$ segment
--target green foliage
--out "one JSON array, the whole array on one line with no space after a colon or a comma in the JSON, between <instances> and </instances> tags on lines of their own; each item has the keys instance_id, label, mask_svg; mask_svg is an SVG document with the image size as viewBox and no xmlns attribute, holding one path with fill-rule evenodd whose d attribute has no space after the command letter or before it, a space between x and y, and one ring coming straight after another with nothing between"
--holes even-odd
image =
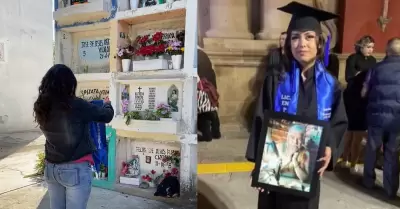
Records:
<instances>
[{"instance_id":1,"label":"green foliage","mask_svg":"<svg viewBox=\"0 0 400 209\"><path fill-rule=\"evenodd\" d=\"M146 120L150 120L152 121L159 120L159 119L155 113L153 111L146 109L144 113L144 118L142 119Z\"/></svg>"},{"instance_id":2,"label":"green foliage","mask_svg":"<svg viewBox=\"0 0 400 209\"><path fill-rule=\"evenodd\" d=\"M41 152L37 154L37 158L35 166L35 170L37 175L44 175L45 165L45 153L43 152Z\"/></svg>"},{"instance_id":3,"label":"green foliage","mask_svg":"<svg viewBox=\"0 0 400 209\"><path fill-rule=\"evenodd\" d=\"M34 177L38 176L42 176L44 175L45 165L45 156L44 152L41 152L37 154L37 158L35 166L35 173L30 175L24 176L24 178Z\"/></svg>"},{"instance_id":4,"label":"green foliage","mask_svg":"<svg viewBox=\"0 0 400 209\"><path fill-rule=\"evenodd\" d=\"M125 124L128 125L130 124L131 120L141 120L142 118L140 114L140 112L136 111L129 111L124 114Z\"/></svg>"}]
</instances>

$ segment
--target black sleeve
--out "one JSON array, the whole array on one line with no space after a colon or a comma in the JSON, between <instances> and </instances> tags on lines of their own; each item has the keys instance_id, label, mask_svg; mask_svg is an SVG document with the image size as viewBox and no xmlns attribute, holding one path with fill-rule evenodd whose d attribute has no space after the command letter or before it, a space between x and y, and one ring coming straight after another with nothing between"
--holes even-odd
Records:
<instances>
[{"instance_id":1,"label":"black sleeve","mask_svg":"<svg viewBox=\"0 0 400 209\"><path fill-rule=\"evenodd\" d=\"M351 55L347 58L346 62L345 77L346 82L348 82L355 76L358 71L356 68L356 56L352 55Z\"/></svg>"},{"instance_id":2,"label":"black sleeve","mask_svg":"<svg viewBox=\"0 0 400 209\"><path fill-rule=\"evenodd\" d=\"M251 162L255 162L257 154L258 143L260 138L260 134L262 127L263 123L264 111L264 106L265 94L266 88L265 88L267 80L268 80L268 76L267 75L265 79L261 90L257 100L255 112L254 110L253 122L252 125L249 139L246 152L246 159Z\"/></svg>"},{"instance_id":3,"label":"black sleeve","mask_svg":"<svg viewBox=\"0 0 400 209\"><path fill-rule=\"evenodd\" d=\"M345 110L345 106L343 100L342 90L340 88L338 83L335 92L335 101L332 107L332 113L330 123L330 127L327 140L327 146L331 147L332 153L332 158L330 164L330 168L334 169L333 168L337 161L343 152L344 146L344 142L343 138L347 129L348 123L347 115Z\"/></svg>"},{"instance_id":4,"label":"black sleeve","mask_svg":"<svg viewBox=\"0 0 400 209\"><path fill-rule=\"evenodd\" d=\"M82 115L85 121L90 122L95 122L108 123L112 120L114 115L114 111L112 106L111 103L105 103L102 107L95 105L81 99L80 103Z\"/></svg>"}]
</instances>

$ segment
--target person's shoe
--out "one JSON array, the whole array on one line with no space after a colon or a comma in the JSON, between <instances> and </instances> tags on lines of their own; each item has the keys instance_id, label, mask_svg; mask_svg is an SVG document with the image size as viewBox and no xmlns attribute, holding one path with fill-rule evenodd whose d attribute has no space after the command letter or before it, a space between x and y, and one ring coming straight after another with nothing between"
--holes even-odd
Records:
<instances>
[{"instance_id":1,"label":"person's shoe","mask_svg":"<svg viewBox=\"0 0 400 209\"><path fill-rule=\"evenodd\" d=\"M354 174L358 174L363 172L363 166L358 164L356 165L355 166L350 168L350 173Z\"/></svg>"}]
</instances>

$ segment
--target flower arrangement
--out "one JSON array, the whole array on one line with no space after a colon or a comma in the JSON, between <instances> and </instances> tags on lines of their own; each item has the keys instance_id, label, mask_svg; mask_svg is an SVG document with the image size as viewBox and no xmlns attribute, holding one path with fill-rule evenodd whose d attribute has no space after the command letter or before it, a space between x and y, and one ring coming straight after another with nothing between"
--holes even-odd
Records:
<instances>
[{"instance_id":1,"label":"flower arrangement","mask_svg":"<svg viewBox=\"0 0 400 209\"><path fill-rule=\"evenodd\" d=\"M166 53L170 55L178 55L183 54L184 50L184 48L181 41L177 40L173 40L175 41L169 41L168 43L168 47L166 49Z\"/></svg>"},{"instance_id":2,"label":"flower arrangement","mask_svg":"<svg viewBox=\"0 0 400 209\"><path fill-rule=\"evenodd\" d=\"M162 162L167 163L167 162L171 162L175 167L180 167L180 152L178 151L176 151L171 154L173 155L165 156L162 160Z\"/></svg>"},{"instance_id":3,"label":"flower arrangement","mask_svg":"<svg viewBox=\"0 0 400 209\"><path fill-rule=\"evenodd\" d=\"M142 180L149 183L154 183L155 177L154 177L156 173L156 171L154 170L150 170L152 171L148 174L142 176Z\"/></svg>"},{"instance_id":4,"label":"flower arrangement","mask_svg":"<svg viewBox=\"0 0 400 209\"><path fill-rule=\"evenodd\" d=\"M135 50L133 46L129 45L130 46L117 48L117 56L122 59L131 59L134 54L134 52Z\"/></svg>"},{"instance_id":5,"label":"flower arrangement","mask_svg":"<svg viewBox=\"0 0 400 209\"><path fill-rule=\"evenodd\" d=\"M128 125L130 124L131 120L141 120L142 118L140 114L140 112L136 111L129 111L124 114L125 124Z\"/></svg>"},{"instance_id":6,"label":"flower arrangement","mask_svg":"<svg viewBox=\"0 0 400 209\"><path fill-rule=\"evenodd\" d=\"M169 105L163 103L159 104L156 108L156 115L161 118L170 118L171 116L171 107Z\"/></svg>"},{"instance_id":7,"label":"flower arrangement","mask_svg":"<svg viewBox=\"0 0 400 209\"><path fill-rule=\"evenodd\" d=\"M150 36L151 35L138 36L137 41L138 39L138 50L136 51L136 55L139 56L149 57L154 56L159 56L165 53L166 44L164 40L162 39L163 37L163 33L161 32L157 32L152 35Z\"/></svg>"},{"instance_id":8,"label":"flower arrangement","mask_svg":"<svg viewBox=\"0 0 400 209\"><path fill-rule=\"evenodd\" d=\"M149 120L152 121L159 120L159 118L157 116L152 110L147 109L144 111L144 115L143 119L145 120Z\"/></svg>"},{"instance_id":9,"label":"flower arrangement","mask_svg":"<svg viewBox=\"0 0 400 209\"><path fill-rule=\"evenodd\" d=\"M121 101L122 112L124 115L129 111L128 108L129 104L129 100L125 98Z\"/></svg>"},{"instance_id":10,"label":"flower arrangement","mask_svg":"<svg viewBox=\"0 0 400 209\"><path fill-rule=\"evenodd\" d=\"M173 176L178 177L179 173L179 172L178 168L172 168L171 171L167 170L163 170L163 177L166 178L170 176Z\"/></svg>"}]
</instances>

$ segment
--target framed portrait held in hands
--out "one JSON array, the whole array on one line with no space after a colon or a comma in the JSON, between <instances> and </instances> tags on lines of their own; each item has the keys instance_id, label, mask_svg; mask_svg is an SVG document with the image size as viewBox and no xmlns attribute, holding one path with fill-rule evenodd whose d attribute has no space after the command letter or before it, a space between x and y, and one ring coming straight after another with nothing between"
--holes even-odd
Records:
<instances>
[{"instance_id":1,"label":"framed portrait held in hands","mask_svg":"<svg viewBox=\"0 0 400 209\"><path fill-rule=\"evenodd\" d=\"M318 171L324 162L318 162L319 158L323 157L326 145L325 139L328 132L328 122L309 118L304 116L292 115L285 113L266 111L265 113L263 126L259 141L255 166L255 171L252 178L252 186L262 188L267 191L274 191L298 196L313 197L316 193L316 187L319 180Z\"/></svg>"}]
</instances>

